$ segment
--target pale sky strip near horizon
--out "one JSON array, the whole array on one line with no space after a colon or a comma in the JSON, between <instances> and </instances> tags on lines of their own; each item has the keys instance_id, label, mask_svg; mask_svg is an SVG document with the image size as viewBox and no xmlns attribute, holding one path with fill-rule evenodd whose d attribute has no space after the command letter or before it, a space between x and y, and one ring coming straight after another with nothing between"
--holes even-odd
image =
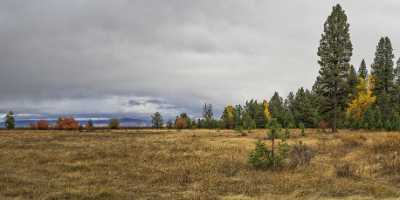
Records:
<instances>
[{"instance_id":1,"label":"pale sky strip near horizon","mask_svg":"<svg viewBox=\"0 0 400 200\"><path fill-rule=\"evenodd\" d=\"M136 115L146 115L158 111L172 117L182 111L194 116L200 115L203 102L212 103L218 113L226 104L238 104L253 98L258 100L269 99L276 90L284 97L291 91L295 91L302 86L310 89L318 73L317 50L324 23L333 6L340 3L346 12L350 26L351 37L354 49L351 62L357 69L363 57L370 68L378 40L383 36L390 36L396 59L400 56L400 27L398 21L400 17L400 0L365 1L349 0L344 1L286 0L275 1L241 0L218 1L214 0L174 0L168 1L158 0L95 0L81 0L71 1L52 0L32 1L0 0L0 113L11 109L21 113L120 113Z\"/></svg>"}]
</instances>

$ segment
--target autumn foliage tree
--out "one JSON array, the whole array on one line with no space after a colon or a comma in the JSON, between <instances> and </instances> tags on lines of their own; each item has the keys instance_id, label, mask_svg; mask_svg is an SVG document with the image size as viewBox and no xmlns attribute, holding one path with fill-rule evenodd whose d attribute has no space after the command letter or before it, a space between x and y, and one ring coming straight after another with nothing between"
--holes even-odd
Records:
<instances>
[{"instance_id":1,"label":"autumn foliage tree","mask_svg":"<svg viewBox=\"0 0 400 200\"><path fill-rule=\"evenodd\" d=\"M178 129L184 129L188 128L188 126L187 119L186 119L183 117L177 117L175 121L175 128Z\"/></svg>"},{"instance_id":2,"label":"autumn foliage tree","mask_svg":"<svg viewBox=\"0 0 400 200\"><path fill-rule=\"evenodd\" d=\"M375 103L376 99L372 92L372 77L370 77L366 79L359 78L359 80L357 86L357 94L355 97L349 104L346 111L347 115L348 118L353 127L354 127L354 125L360 124L363 118L365 113L369 108L369 107Z\"/></svg>"},{"instance_id":3,"label":"autumn foliage tree","mask_svg":"<svg viewBox=\"0 0 400 200\"><path fill-rule=\"evenodd\" d=\"M229 105L227 106L226 106L224 110L221 118L224 124L225 128L232 129L235 127L235 108L233 106Z\"/></svg>"},{"instance_id":4,"label":"autumn foliage tree","mask_svg":"<svg viewBox=\"0 0 400 200\"><path fill-rule=\"evenodd\" d=\"M60 117L57 122L55 128L61 130L78 130L80 127L79 122L77 121L72 117Z\"/></svg>"},{"instance_id":5,"label":"autumn foliage tree","mask_svg":"<svg viewBox=\"0 0 400 200\"><path fill-rule=\"evenodd\" d=\"M33 129L42 130L46 130L50 128L49 123L47 120L40 120L30 125L30 128Z\"/></svg>"}]
</instances>

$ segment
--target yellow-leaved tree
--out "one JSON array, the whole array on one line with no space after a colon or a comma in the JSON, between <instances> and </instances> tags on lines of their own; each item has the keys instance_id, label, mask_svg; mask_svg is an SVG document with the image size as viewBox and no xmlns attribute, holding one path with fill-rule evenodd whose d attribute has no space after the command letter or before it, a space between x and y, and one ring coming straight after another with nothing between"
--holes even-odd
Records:
<instances>
[{"instance_id":1,"label":"yellow-leaved tree","mask_svg":"<svg viewBox=\"0 0 400 200\"><path fill-rule=\"evenodd\" d=\"M271 114L269 110L269 104L267 100L264 100L263 102L264 112L265 118L267 121L268 122L271 118Z\"/></svg>"},{"instance_id":2,"label":"yellow-leaved tree","mask_svg":"<svg viewBox=\"0 0 400 200\"><path fill-rule=\"evenodd\" d=\"M347 115L349 119L358 121L362 120L364 114L371 105L376 101L376 97L372 94L372 91L374 80L373 76L370 76L366 79L359 78L359 80L357 86L357 94L353 100L349 103L347 110Z\"/></svg>"},{"instance_id":3,"label":"yellow-leaved tree","mask_svg":"<svg viewBox=\"0 0 400 200\"><path fill-rule=\"evenodd\" d=\"M226 128L234 128L235 124L235 108L233 106L229 105L224 108L224 109L222 117L221 117L223 121Z\"/></svg>"}]
</instances>

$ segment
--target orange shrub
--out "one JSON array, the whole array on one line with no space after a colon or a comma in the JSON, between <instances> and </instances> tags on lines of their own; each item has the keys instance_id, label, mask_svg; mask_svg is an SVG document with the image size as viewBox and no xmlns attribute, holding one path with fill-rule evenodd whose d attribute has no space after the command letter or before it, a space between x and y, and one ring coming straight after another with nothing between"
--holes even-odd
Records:
<instances>
[{"instance_id":1,"label":"orange shrub","mask_svg":"<svg viewBox=\"0 0 400 200\"><path fill-rule=\"evenodd\" d=\"M186 118L178 117L175 122L175 127L178 129L183 129L188 128L187 120L185 119Z\"/></svg>"},{"instance_id":2,"label":"orange shrub","mask_svg":"<svg viewBox=\"0 0 400 200\"><path fill-rule=\"evenodd\" d=\"M56 129L65 130L78 130L80 127L80 125L78 121L77 121L72 117L60 117L57 122L56 127Z\"/></svg>"},{"instance_id":3,"label":"orange shrub","mask_svg":"<svg viewBox=\"0 0 400 200\"><path fill-rule=\"evenodd\" d=\"M49 127L49 124L47 120L40 120L34 123L31 123L30 126L31 129L45 130L49 129L50 125Z\"/></svg>"},{"instance_id":4,"label":"orange shrub","mask_svg":"<svg viewBox=\"0 0 400 200\"><path fill-rule=\"evenodd\" d=\"M47 120L40 120L36 122L37 129L41 130L45 130L49 129L49 124Z\"/></svg>"}]
</instances>

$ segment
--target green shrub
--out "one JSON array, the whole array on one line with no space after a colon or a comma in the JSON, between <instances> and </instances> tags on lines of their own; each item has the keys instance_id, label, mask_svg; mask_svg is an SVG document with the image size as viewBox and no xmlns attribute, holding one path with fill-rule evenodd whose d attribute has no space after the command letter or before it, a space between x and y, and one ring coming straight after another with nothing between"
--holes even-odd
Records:
<instances>
[{"instance_id":1,"label":"green shrub","mask_svg":"<svg viewBox=\"0 0 400 200\"><path fill-rule=\"evenodd\" d=\"M271 153L267 148L265 144L259 140L259 141L256 142L256 146L254 150L249 154L248 162L255 168L257 169L261 169L268 168L270 165L271 167Z\"/></svg>"},{"instance_id":2,"label":"green shrub","mask_svg":"<svg viewBox=\"0 0 400 200\"><path fill-rule=\"evenodd\" d=\"M283 166L283 162L287 157L289 151L289 147L286 143L282 143L278 145L278 147L275 152L272 151L268 149L264 143L260 141L258 141L257 140L255 149L250 153L248 159L248 163L254 167L254 168L259 169L265 170L268 169L277 169Z\"/></svg>"},{"instance_id":3,"label":"green shrub","mask_svg":"<svg viewBox=\"0 0 400 200\"><path fill-rule=\"evenodd\" d=\"M256 144L256 148L250 153L248 161L251 165L257 169L271 169L269 168L275 169L280 167L283 165L283 161L287 158L289 150L289 146L285 143L279 143L277 148L275 145L275 140L282 137L281 130L281 126L274 117L269 124L270 130L268 133L268 137L271 141L271 151L265 146L266 145L259 140Z\"/></svg>"}]
</instances>

